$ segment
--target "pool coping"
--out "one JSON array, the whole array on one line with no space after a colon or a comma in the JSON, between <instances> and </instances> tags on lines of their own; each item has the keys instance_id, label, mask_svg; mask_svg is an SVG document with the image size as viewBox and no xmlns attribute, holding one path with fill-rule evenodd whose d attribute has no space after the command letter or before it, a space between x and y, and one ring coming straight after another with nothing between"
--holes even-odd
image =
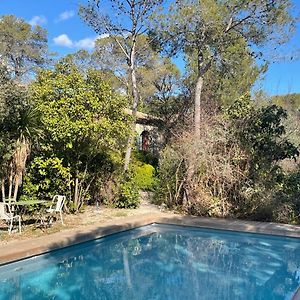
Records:
<instances>
[{"instance_id":1,"label":"pool coping","mask_svg":"<svg viewBox=\"0 0 300 300\"><path fill-rule=\"evenodd\" d=\"M35 256L55 250L71 246L120 232L152 224L163 224L189 226L202 228L217 229L241 232L264 234L287 237L300 238L300 226L274 223L246 221L233 219L223 219L188 216L169 213L148 213L137 216L132 216L113 220L100 224L90 225L80 229L66 230L51 234L27 240L10 242L0 248L0 266L16 261ZM300 287L292 299L293 300L300 300Z\"/></svg>"},{"instance_id":2,"label":"pool coping","mask_svg":"<svg viewBox=\"0 0 300 300\"><path fill-rule=\"evenodd\" d=\"M231 219L225 219L198 217L192 216L180 215L169 213L149 213L136 216L132 216L119 219L111 220L101 224L90 225L80 229L66 230L31 239L10 242L0 248L0 266L11 262L34 256L54 250L70 246L116 233L155 223L160 224L164 224L188 226L213 229L217 229L233 231L274 235L278 236L300 238L300 226L274 223L246 221Z\"/></svg>"}]
</instances>

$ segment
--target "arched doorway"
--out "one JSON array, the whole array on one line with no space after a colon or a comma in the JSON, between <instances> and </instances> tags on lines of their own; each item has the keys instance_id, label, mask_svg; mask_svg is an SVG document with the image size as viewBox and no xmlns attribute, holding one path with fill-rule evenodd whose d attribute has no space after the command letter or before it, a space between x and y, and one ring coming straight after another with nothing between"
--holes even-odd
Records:
<instances>
[{"instance_id":1,"label":"arched doorway","mask_svg":"<svg viewBox=\"0 0 300 300\"><path fill-rule=\"evenodd\" d=\"M145 130L141 133L141 149L139 150L145 151L149 151L150 145L150 135L149 131Z\"/></svg>"}]
</instances>

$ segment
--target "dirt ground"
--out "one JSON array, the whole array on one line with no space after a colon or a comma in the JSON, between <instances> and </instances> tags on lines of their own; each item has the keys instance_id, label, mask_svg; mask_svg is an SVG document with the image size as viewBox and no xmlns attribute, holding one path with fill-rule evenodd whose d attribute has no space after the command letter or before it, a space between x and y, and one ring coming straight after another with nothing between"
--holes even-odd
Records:
<instances>
[{"instance_id":1,"label":"dirt ground","mask_svg":"<svg viewBox=\"0 0 300 300\"><path fill-rule=\"evenodd\" d=\"M26 225L22 224L22 233L20 234L17 230L17 226L14 226L14 230L9 236L8 231L8 227L6 223L0 221L0 246L4 245L17 240L21 240L30 239L59 231L77 229L89 225L101 224L108 221L141 214L157 212L162 211L158 206L151 204L145 200L143 200L139 208L135 209L120 209L110 208L102 206L99 207L95 206L87 206L84 211L75 215L71 214L65 214L63 215L65 226L62 225L59 218L49 227L41 226L37 224Z\"/></svg>"}]
</instances>

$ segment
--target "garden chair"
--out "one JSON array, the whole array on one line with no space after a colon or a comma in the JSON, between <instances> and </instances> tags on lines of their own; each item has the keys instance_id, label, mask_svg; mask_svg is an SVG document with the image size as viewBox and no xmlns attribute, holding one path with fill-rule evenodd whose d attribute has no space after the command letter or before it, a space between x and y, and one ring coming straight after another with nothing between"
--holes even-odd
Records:
<instances>
[{"instance_id":1,"label":"garden chair","mask_svg":"<svg viewBox=\"0 0 300 300\"><path fill-rule=\"evenodd\" d=\"M9 229L8 230L10 235L13 227L13 222L16 218L18 220L19 226L19 231L21 234L21 217L18 215L14 215L14 213L12 212L9 204L4 202L0 202L0 218L1 220L5 220L6 222L10 223Z\"/></svg>"},{"instance_id":2,"label":"garden chair","mask_svg":"<svg viewBox=\"0 0 300 300\"><path fill-rule=\"evenodd\" d=\"M59 214L60 216L61 221L62 225L64 225L62 213L63 208L66 197L61 195L55 195L53 198L52 203L49 209L46 210L46 213L50 215L49 218L49 224L55 214Z\"/></svg>"},{"instance_id":3,"label":"garden chair","mask_svg":"<svg viewBox=\"0 0 300 300\"><path fill-rule=\"evenodd\" d=\"M12 213L14 213L16 209L14 203L15 205L16 199L12 198L4 198L3 201L9 205L10 211Z\"/></svg>"}]
</instances>

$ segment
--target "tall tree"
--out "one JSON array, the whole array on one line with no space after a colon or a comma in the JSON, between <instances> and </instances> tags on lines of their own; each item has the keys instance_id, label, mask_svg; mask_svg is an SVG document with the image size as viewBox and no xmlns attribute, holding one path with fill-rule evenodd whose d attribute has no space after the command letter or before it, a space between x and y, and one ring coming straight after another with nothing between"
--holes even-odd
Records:
<instances>
[{"instance_id":1,"label":"tall tree","mask_svg":"<svg viewBox=\"0 0 300 300\"><path fill-rule=\"evenodd\" d=\"M62 159L62 166L70 169L70 178L73 182L70 194L71 200L76 211L80 208L92 184L103 167L103 158L111 152L118 153L124 146L128 130L128 117L125 112L126 102L123 97L112 92L111 88L102 79L98 71L90 69L84 76L73 62L71 57L67 57L58 63L53 70L45 70L39 73L37 79L31 86L31 93L41 117L43 133L43 138L40 142L41 151L39 155L47 158Z\"/></svg>"},{"instance_id":2,"label":"tall tree","mask_svg":"<svg viewBox=\"0 0 300 300\"><path fill-rule=\"evenodd\" d=\"M248 51L248 55L259 55L266 43L284 41L294 24L294 20L290 14L291 0L278 0L280 1L268 0L264 1L258 0L243 1L239 0L220 1L218 0L179 0L170 6L169 13L161 16L161 21L157 29L159 36L164 38L165 44L171 53L177 53L181 51L190 56L193 56L197 65L197 73L194 91L194 121L195 135L200 137L201 109L201 99L205 79L208 72L214 65L225 66L230 70L232 62L225 54L237 45L244 45Z\"/></svg>"},{"instance_id":3,"label":"tall tree","mask_svg":"<svg viewBox=\"0 0 300 300\"><path fill-rule=\"evenodd\" d=\"M143 107L144 111L152 115L160 118L161 122L160 130L164 136L164 141L168 142L172 136L176 135L176 132L183 130L185 122L182 121L183 117L186 118L186 114L190 107L189 103L187 103L188 98L185 95L185 89L183 85L183 79L180 71L170 58L163 58L156 55L156 59L153 59L152 64L139 68L138 72L140 79L140 90L143 98L145 99Z\"/></svg>"},{"instance_id":4,"label":"tall tree","mask_svg":"<svg viewBox=\"0 0 300 300\"><path fill-rule=\"evenodd\" d=\"M33 27L22 19L16 17L12 15L5 15L0 18L0 61L5 64L12 75L17 81L21 81L24 76L36 70L36 67L44 65L47 61L48 54L47 39L47 32L39 26L35 26Z\"/></svg>"},{"instance_id":5,"label":"tall tree","mask_svg":"<svg viewBox=\"0 0 300 300\"><path fill-rule=\"evenodd\" d=\"M99 38L96 42L95 49L92 55L92 59L94 63L95 67L100 69L107 74L114 75L118 82L115 82L116 86L119 86L119 91L123 93L132 94L131 75L130 69L128 67L128 60L125 56L114 37L108 36L109 37ZM157 52L153 50L149 42L149 38L145 35L138 35L136 41L136 48L137 50L135 56L135 64L137 83L139 95L140 99L141 97L140 91L142 85L140 81L141 76L139 71L144 67L152 66L157 59ZM126 41L130 43L130 37L128 37Z\"/></svg>"},{"instance_id":6,"label":"tall tree","mask_svg":"<svg viewBox=\"0 0 300 300\"><path fill-rule=\"evenodd\" d=\"M240 42L227 49L222 55L223 64L219 64L218 61L213 62L211 66L205 75L205 80L201 95L201 114L211 115L219 111L221 107L226 108L243 95L248 94L258 78L266 69L267 65L264 64L259 67L254 58L250 53L245 43ZM189 92L189 96L192 100L194 93L194 87L198 77L198 71L196 54L186 55L187 67L187 76L185 80L185 84Z\"/></svg>"},{"instance_id":7,"label":"tall tree","mask_svg":"<svg viewBox=\"0 0 300 300\"><path fill-rule=\"evenodd\" d=\"M136 117L139 100L139 95L138 91L136 70L137 62L137 53L142 49L137 47L138 37L147 33L148 29L149 18L153 11L160 6L164 0L110 0L105 2L112 8L112 14L107 14L102 11L105 11L103 1L97 0L89 0L87 5L80 8L80 16L95 30L97 34L105 34L110 36L118 46L126 62L130 75L130 82L133 100L132 103L132 113L134 120ZM132 147L134 139L135 119L132 125L132 131L128 138L124 166L125 171L128 169L129 165Z\"/></svg>"}]
</instances>

